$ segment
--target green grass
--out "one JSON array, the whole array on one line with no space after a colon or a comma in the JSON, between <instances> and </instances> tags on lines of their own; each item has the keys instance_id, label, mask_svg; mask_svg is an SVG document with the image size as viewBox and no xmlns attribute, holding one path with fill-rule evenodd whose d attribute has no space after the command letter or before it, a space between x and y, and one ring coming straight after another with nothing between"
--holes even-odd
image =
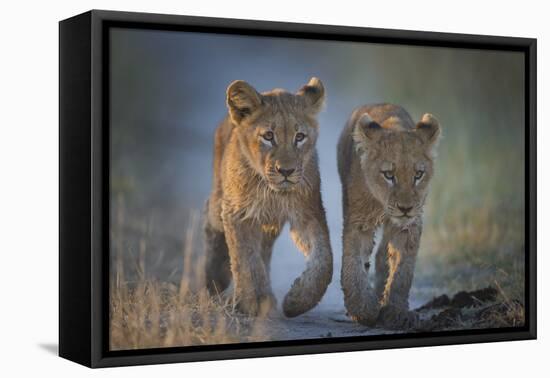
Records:
<instances>
[{"instance_id":1,"label":"green grass","mask_svg":"<svg viewBox=\"0 0 550 378\"><path fill-rule=\"evenodd\" d=\"M521 155L523 151L513 149L519 144L508 138L499 138L497 146L480 142L472 144L465 141L469 138L459 135L452 138L446 138L440 146L441 153L436 166L436 172L425 213L425 224L416 271L415 288L422 297L465 290L472 290L491 285L500 287L504 296L524 302L525 252L525 203L523 187L524 171Z\"/></svg>"}]
</instances>

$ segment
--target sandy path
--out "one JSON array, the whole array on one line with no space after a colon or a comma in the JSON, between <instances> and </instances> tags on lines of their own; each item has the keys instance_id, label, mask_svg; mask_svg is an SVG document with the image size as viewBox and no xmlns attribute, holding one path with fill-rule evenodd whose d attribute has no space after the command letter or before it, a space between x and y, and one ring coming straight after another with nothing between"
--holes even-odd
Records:
<instances>
[{"instance_id":1,"label":"sandy path","mask_svg":"<svg viewBox=\"0 0 550 378\"><path fill-rule=\"evenodd\" d=\"M331 311L317 308L297 318L290 319L286 318L281 314L265 321L265 327L272 340L282 340L305 339L335 337L363 336L391 333L391 331L378 328L368 328L353 322L346 317L343 311Z\"/></svg>"},{"instance_id":2,"label":"sandy path","mask_svg":"<svg viewBox=\"0 0 550 378\"><path fill-rule=\"evenodd\" d=\"M280 307L284 297L295 278L299 276L305 266L304 258L292 243L288 231L287 226L276 242L272 259L271 272L271 277L273 289L278 301L278 312L272 319L266 320L266 329L273 339L278 340L306 339L310 338L360 336L391 333L393 332L379 328L369 328L351 321L345 314L342 291L340 285L341 250L338 246L340 240L332 240L334 259L334 272L332 281L319 305L307 313L292 319L285 318ZM410 302L411 308L415 308L425 299L421 298L411 298Z\"/></svg>"}]
</instances>

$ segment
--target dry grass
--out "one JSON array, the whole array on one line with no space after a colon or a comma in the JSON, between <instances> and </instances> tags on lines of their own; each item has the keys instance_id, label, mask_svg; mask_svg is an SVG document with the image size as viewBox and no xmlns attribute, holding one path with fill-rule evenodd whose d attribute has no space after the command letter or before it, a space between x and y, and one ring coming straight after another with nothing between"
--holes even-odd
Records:
<instances>
[{"instance_id":1,"label":"dry grass","mask_svg":"<svg viewBox=\"0 0 550 378\"><path fill-rule=\"evenodd\" d=\"M260 324L257 320L236 314L229 303L212 297L204 289L196 293L188 291L183 293L180 286L152 281L144 281L131 288L128 284L111 288L110 339L111 350L117 350L199 345L238 343L265 340Z\"/></svg>"},{"instance_id":2,"label":"dry grass","mask_svg":"<svg viewBox=\"0 0 550 378\"><path fill-rule=\"evenodd\" d=\"M495 284L499 290L501 302L490 307L485 310L483 317L487 324L493 327L519 327L525 325L525 310L524 303L518 299L514 299L510 298L506 291L505 291L496 280ZM523 293L517 293L515 297L523 297Z\"/></svg>"},{"instance_id":3,"label":"dry grass","mask_svg":"<svg viewBox=\"0 0 550 378\"><path fill-rule=\"evenodd\" d=\"M462 290L470 291L489 286L499 287L499 301L505 304L503 310L507 315L500 319L492 315L493 325L503 324L510 325L524 322L523 308L525 291L525 206L524 191L519 188L524 179L523 161L517 158L518 152L503 153L494 146L462 144L456 136L450 144L447 139L442 145L442 156L438 161L437 170L428 202L425 225L415 277L417 294L425 299Z\"/></svg>"},{"instance_id":4,"label":"dry grass","mask_svg":"<svg viewBox=\"0 0 550 378\"><path fill-rule=\"evenodd\" d=\"M142 236L139 241L139 253L132 267L137 273L137 279L127 280L123 272L130 270L125 266L123 256L131 252L124 249L124 242L115 243L113 252L117 256L110 286L110 350L121 350L181 346L238 343L266 340L267 335L264 331L261 318L251 318L238 314L232 306L232 301L222 294L214 296L210 295L203 285L204 259L196 254L196 245L201 234L199 217L196 212L191 215L183 248L183 267L179 283L161 282L146 276L145 256L149 253L147 236ZM123 203L118 200L115 228L124 226L125 214ZM115 231L112 236L117 239Z\"/></svg>"},{"instance_id":5,"label":"dry grass","mask_svg":"<svg viewBox=\"0 0 550 378\"><path fill-rule=\"evenodd\" d=\"M442 329L449 330L477 329L496 328L520 327L525 324L525 309L523 303L516 299L511 300L507 297L506 293L499 287L499 294L495 302L486 303L479 307L472 307L460 310L456 320L450 327L445 327Z\"/></svg>"}]
</instances>

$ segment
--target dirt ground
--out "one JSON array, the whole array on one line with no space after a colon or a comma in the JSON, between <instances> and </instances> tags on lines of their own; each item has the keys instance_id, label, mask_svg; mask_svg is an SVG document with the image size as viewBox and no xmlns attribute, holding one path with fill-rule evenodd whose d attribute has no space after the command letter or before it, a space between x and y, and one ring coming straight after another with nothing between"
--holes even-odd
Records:
<instances>
[{"instance_id":1,"label":"dirt ground","mask_svg":"<svg viewBox=\"0 0 550 378\"><path fill-rule=\"evenodd\" d=\"M368 327L355 323L348 318L342 308L322 306L294 319L288 319L281 315L264 320L264 329L268 330L270 338L274 340L286 340L316 338L337 337L363 336L409 332L421 332L468 329L523 326L524 306L518 301L512 301L508 302L500 300L498 290L490 286L482 289L468 292L462 291L450 296L444 294L433 299L414 309L419 315L420 322L417 328L405 330L391 330L378 327Z\"/></svg>"}]
</instances>

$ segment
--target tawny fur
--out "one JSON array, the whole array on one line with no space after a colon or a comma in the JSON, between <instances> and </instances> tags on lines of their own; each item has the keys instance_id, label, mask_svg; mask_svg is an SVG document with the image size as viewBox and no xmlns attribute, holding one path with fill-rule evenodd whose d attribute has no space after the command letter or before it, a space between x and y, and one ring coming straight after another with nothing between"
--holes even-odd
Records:
<instances>
[{"instance_id":1,"label":"tawny fur","mask_svg":"<svg viewBox=\"0 0 550 378\"><path fill-rule=\"evenodd\" d=\"M425 114L416 126L408 113L401 107L387 104L361 106L353 112L341 135L338 146L338 167L343 189L343 213L344 219L341 281L346 309L351 318L363 324L371 326L378 323L390 328L407 328L415 325L418 317L409 310L408 298L413 278L415 263L422 231L422 215L430 181L432 177L435 156L434 151L441 131L438 122L431 114ZM374 289L368 283L369 262L374 248L376 230L383 231L375 259ZM422 171L421 179L415 179ZM393 178L388 180L384 172Z\"/></svg>"},{"instance_id":2,"label":"tawny fur","mask_svg":"<svg viewBox=\"0 0 550 378\"><path fill-rule=\"evenodd\" d=\"M273 245L286 222L290 223L292 238L300 251L305 255L307 263L305 271L294 282L283 303L283 310L286 316L297 316L313 308L321 299L332 278L332 255L324 210L321 199L318 160L315 145L318 133L318 124L315 117L323 105L325 94L322 82L314 78L295 94L278 89L260 94L246 82L236 81L227 88L228 115L218 128L215 135L213 189L207 204L205 232L207 265L206 270L207 285L212 291L221 292L232 283L234 303L241 312L252 315L258 315L269 311L276 305L270 282L270 262ZM298 133L306 138L298 141Z\"/></svg>"}]
</instances>

